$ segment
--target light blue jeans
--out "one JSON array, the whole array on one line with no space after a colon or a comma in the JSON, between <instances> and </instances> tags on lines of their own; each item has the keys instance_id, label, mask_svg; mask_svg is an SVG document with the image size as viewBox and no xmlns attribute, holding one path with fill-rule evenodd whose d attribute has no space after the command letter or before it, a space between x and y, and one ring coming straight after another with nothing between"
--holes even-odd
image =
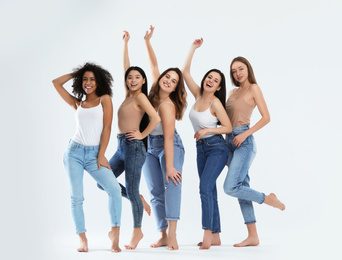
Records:
<instances>
[{"instance_id":1,"label":"light blue jeans","mask_svg":"<svg viewBox=\"0 0 342 260\"><path fill-rule=\"evenodd\" d=\"M112 227L116 227L120 226L121 220L121 210L122 206L121 189L119 184L112 172L112 171L107 168L101 166L100 170L98 170L97 160L98 156L99 146L85 146L70 140L68 148L64 155L63 162L69 181L71 193L71 209L72 215L76 228L76 233L78 234L86 232L83 205L84 198L83 195L83 175L85 169L95 180L95 181L101 185L107 193L109 197L109 201L108 205L111 224Z\"/></svg>"},{"instance_id":2,"label":"light blue jeans","mask_svg":"<svg viewBox=\"0 0 342 260\"><path fill-rule=\"evenodd\" d=\"M245 224L256 223L252 201L262 204L265 199L265 194L254 190L249 187L250 179L248 173L252 162L256 154L256 147L254 138L251 134L238 148L232 143L234 137L244 132L249 129L249 125L242 125L244 126L234 127L232 133L227 135L228 155L228 159L227 163L228 167L228 172L224 184L224 190L226 194L238 198L241 210L244 218Z\"/></svg>"},{"instance_id":3,"label":"light blue jeans","mask_svg":"<svg viewBox=\"0 0 342 260\"><path fill-rule=\"evenodd\" d=\"M219 209L218 205L216 181L218 177L221 173L227 161L227 147L224 138L220 135L214 135L210 137L201 139L196 142L197 152L197 165L200 182L200 188L199 186L202 209L202 228L205 230L211 230L213 234L221 231Z\"/></svg>"},{"instance_id":4,"label":"light blue jeans","mask_svg":"<svg viewBox=\"0 0 342 260\"><path fill-rule=\"evenodd\" d=\"M182 183L175 185L173 181L170 178L168 184L166 180L166 165L164 147L164 135L149 135L148 140L148 151L143 169L144 174L147 185L150 192L151 204L156 219L158 231L166 230L168 226L168 220L175 221L180 219L181 193ZM182 170L184 159L184 148L180 137L176 131L173 138L174 145L174 168L178 171L183 174Z\"/></svg>"}]
</instances>

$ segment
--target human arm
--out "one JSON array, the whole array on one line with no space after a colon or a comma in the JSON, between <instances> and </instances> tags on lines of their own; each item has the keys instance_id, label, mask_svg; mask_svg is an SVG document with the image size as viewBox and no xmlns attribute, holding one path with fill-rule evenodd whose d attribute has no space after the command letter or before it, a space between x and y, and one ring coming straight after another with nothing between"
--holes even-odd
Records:
<instances>
[{"instance_id":1,"label":"human arm","mask_svg":"<svg viewBox=\"0 0 342 260\"><path fill-rule=\"evenodd\" d=\"M128 31L124 31L123 40L124 40L123 53L123 61L124 75L129 67L130 67L130 63L128 51L128 42L130 38Z\"/></svg>"},{"instance_id":2,"label":"human arm","mask_svg":"<svg viewBox=\"0 0 342 260\"><path fill-rule=\"evenodd\" d=\"M52 81L53 84L58 93L65 102L69 105L76 110L79 103L79 101L66 90L63 86L63 85L74 77L75 76L71 73L67 74L66 74L57 78Z\"/></svg>"},{"instance_id":3,"label":"human arm","mask_svg":"<svg viewBox=\"0 0 342 260\"><path fill-rule=\"evenodd\" d=\"M212 104L210 108L211 113L215 116L217 117L221 124L221 126L216 128L208 128L199 130L195 133L194 138L196 138L196 140L198 140L203 136L209 133L212 134L224 134L232 132L232 126L227 114L221 102L217 99L215 99Z\"/></svg>"},{"instance_id":4,"label":"human arm","mask_svg":"<svg viewBox=\"0 0 342 260\"><path fill-rule=\"evenodd\" d=\"M99 170L101 166L107 167L105 168L111 169L107 159L105 157L105 152L107 148L109 142L111 130L112 121L113 113L113 108L112 101L109 95L103 95L101 98L101 103L103 107L103 130L101 135L100 144L100 148L99 150L97 164L98 164L98 168Z\"/></svg>"},{"instance_id":5,"label":"human arm","mask_svg":"<svg viewBox=\"0 0 342 260\"><path fill-rule=\"evenodd\" d=\"M260 113L262 117L261 118L254 126L242 133L238 135L234 138L232 142L235 146L240 147L240 146L245 140L248 136L254 133L259 130L263 127L270 122L270 115L264 98L261 90L259 86L255 84L252 84L250 88L250 92L254 101L257 106Z\"/></svg>"},{"instance_id":6,"label":"human arm","mask_svg":"<svg viewBox=\"0 0 342 260\"><path fill-rule=\"evenodd\" d=\"M151 104L148 100L145 94L141 93L137 96L136 101L136 103L138 107L146 113L147 113L150 118L150 121L146 128L142 133L137 129L132 130L127 132L126 136L129 140L138 139L143 139L153 131L153 130L158 124L161 120L159 116Z\"/></svg>"},{"instance_id":7,"label":"human arm","mask_svg":"<svg viewBox=\"0 0 342 260\"><path fill-rule=\"evenodd\" d=\"M154 28L151 24L150 28L150 32L148 31L146 31L146 33L144 37L145 44L147 49L148 56L152 79L153 84L157 81L160 75L157 59L154 51L150 42L150 40L152 37L155 27Z\"/></svg>"},{"instance_id":8,"label":"human arm","mask_svg":"<svg viewBox=\"0 0 342 260\"><path fill-rule=\"evenodd\" d=\"M203 41L202 37L201 39L196 39L192 44L184 65L182 71L184 79L191 93L192 93L196 100L200 97L200 88L195 82L192 77L190 73L190 69L192 60L195 50L201 46L203 42Z\"/></svg>"},{"instance_id":9,"label":"human arm","mask_svg":"<svg viewBox=\"0 0 342 260\"><path fill-rule=\"evenodd\" d=\"M159 107L159 112L161 119L164 138L164 149L166 165L166 180L169 184L169 177L173 181L175 185L181 183L182 179L182 174L174 168L174 143L173 141L175 129L175 115L176 113L175 106L169 103L165 103Z\"/></svg>"}]
</instances>

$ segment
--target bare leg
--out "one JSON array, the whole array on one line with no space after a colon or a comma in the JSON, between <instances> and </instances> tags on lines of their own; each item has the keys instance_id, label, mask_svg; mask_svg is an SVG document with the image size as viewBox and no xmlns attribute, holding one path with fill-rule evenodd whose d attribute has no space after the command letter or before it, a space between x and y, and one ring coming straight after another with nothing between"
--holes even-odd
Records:
<instances>
[{"instance_id":1,"label":"bare leg","mask_svg":"<svg viewBox=\"0 0 342 260\"><path fill-rule=\"evenodd\" d=\"M259 240L256 228L256 224L255 223L251 223L246 225L248 230L248 236L245 240L240 243L236 244L234 244L234 247L240 247L251 246L255 246L259 245Z\"/></svg>"},{"instance_id":2,"label":"bare leg","mask_svg":"<svg viewBox=\"0 0 342 260\"><path fill-rule=\"evenodd\" d=\"M164 230L160 232L161 234L161 238L154 243L150 245L150 247L155 248L165 246L169 245L168 244L168 238L166 230Z\"/></svg>"},{"instance_id":3,"label":"bare leg","mask_svg":"<svg viewBox=\"0 0 342 260\"><path fill-rule=\"evenodd\" d=\"M268 205L272 206L279 209L283 211L284 209L285 211L285 205L278 199L274 193L270 193L270 194L265 196L265 200L264 203Z\"/></svg>"},{"instance_id":4,"label":"bare leg","mask_svg":"<svg viewBox=\"0 0 342 260\"><path fill-rule=\"evenodd\" d=\"M79 252L88 252L88 245L86 235L85 233L81 233L80 235L79 233L80 241L80 247L76 250Z\"/></svg>"},{"instance_id":5,"label":"bare leg","mask_svg":"<svg viewBox=\"0 0 342 260\"><path fill-rule=\"evenodd\" d=\"M167 233L168 238L167 242L169 251L170 250L178 250L179 248L176 236L177 222L178 221L168 221L168 235Z\"/></svg>"},{"instance_id":6,"label":"bare leg","mask_svg":"<svg viewBox=\"0 0 342 260\"><path fill-rule=\"evenodd\" d=\"M108 234L109 237L112 242L111 251L115 253L121 252L121 250L119 246L119 239L120 227L112 227L111 231Z\"/></svg>"},{"instance_id":7,"label":"bare leg","mask_svg":"<svg viewBox=\"0 0 342 260\"><path fill-rule=\"evenodd\" d=\"M129 245L125 245L125 248L128 249L135 249L140 241L143 237L143 233L142 232L141 227L139 228L134 228L133 231L132 237L130 242Z\"/></svg>"},{"instance_id":8,"label":"bare leg","mask_svg":"<svg viewBox=\"0 0 342 260\"><path fill-rule=\"evenodd\" d=\"M213 233L212 236L212 242L211 246L219 246L221 245L220 234L219 232L215 232L217 233ZM196 245L198 246L202 246L203 242L200 242Z\"/></svg>"},{"instance_id":9,"label":"bare leg","mask_svg":"<svg viewBox=\"0 0 342 260\"><path fill-rule=\"evenodd\" d=\"M209 230L204 230L204 233L203 240L202 244L199 249L210 249L212 242L212 230L208 229Z\"/></svg>"},{"instance_id":10,"label":"bare leg","mask_svg":"<svg viewBox=\"0 0 342 260\"><path fill-rule=\"evenodd\" d=\"M146 202L143 196L144 195L140 195L140 197L142 201L144 209L150 217L151 214L151 209L150 205Z\"/></svg>"}]
</instances>

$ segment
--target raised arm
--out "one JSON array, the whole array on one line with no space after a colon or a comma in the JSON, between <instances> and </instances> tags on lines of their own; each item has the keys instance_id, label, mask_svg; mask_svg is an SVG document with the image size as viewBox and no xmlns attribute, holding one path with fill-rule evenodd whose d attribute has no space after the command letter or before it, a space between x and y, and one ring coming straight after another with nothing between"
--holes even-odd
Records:
<instances>
[{"instance_id":1,"label":"raised arm","mask_svg":"<svg viewBox=\"0 0 342 260\"><path fill-rule=\"evenodd\" d=\"M183 76L187 86L195 98L197 100L200 96L200 88L195 82L192 77L190 73L190 69L192 60L195 50L201 46L203 42L203 41L202 37L201 39L196 39L192 44L190 50L186 59L185 62L184 66L182 70Z\"/></svg>"},{"instance_id":2,"label":"raised arm","mask_svg":"<svg viewBox=\"0 0 342 260\"><path fill-rule=\"evenodd\" d=\"M107 168L111 169L110 165L105 157L105 152L107 148L109 142L111 131L112 120L113 114L113 110L112 101L109 95L104 95L101 97L101 101L103 108L103 129L100 142L100 147L98 155L98 162L97 160L98 165L98 169L100 169L101 165Z\"/></svg>"},{"instance_id":3,"label":"raised arm","mask_svg":"<svg viewBox=\"0 0 342 260\"><path fill-rule=\"evenodd\" d=\"M52 82L59 95L61 96L63 100L73 108L76 110L78 105L79 101L66 90L63 85L68 81L73 78L73 74L71 73L59 77L53 80Z\"/></svg>"},{"instance_id":4,"label":"raised arm","mask_svg":"<svg viewBox=\"0 0 342 260\"><path fill-rule=\"evenodd\" d=\"M137 96L136 101L136 103L138 107L146 113L147 113L150 118L150 122L142 133L140 133L139 129L135 129L130 131L126 134L126 137L131 140L136 139L143 139L150 134L153 130L159 123L161 119L160 118L156 111L151 104L147 98L145 94L141 93Z\"/></svg>"},{"instance_id":5,"label":"raised arm","mask_svg":"<svg viewBox=\"0 0 342 260\"><path fill-rule=\"evenodd\" d=\"M159 76L160 76L157 59L151 44L150 41L150 40L152 37L155 27L154 28L151 24L150 28L150 32L148 31L146 31L146 33L144 37L145 43L147 50L149 61L149 62L153 84L157 81Z\"/></svg>"},{"instance_id":6,"label":"raised arm","mask_svg":"<svg viewBox=\"0 0 342 260\"><path fill-rule=\"evenodd\" d=\"M194 136L198 141L200 137L201 137L208 133L215 134L224 134L232 132L232 126L224 107L223 106L221 102L217 99L215 99L212 104L211 108L210 109L211 113L213 114L217 117L221 124L221 126L216 128L210 128L202 129L197 131Z\"/></svg>"},{"instance_id":7,"label":"raised arm","mask_svg":"<svg viewBox=\"0 0 342 260\"><path fill-rule=\"evenodd\" d=\"M123 40L124 40L123 53L123 63L124 75L129 67L130 67L130 63L128 51L128 42L130 38L130 36L128 32L126 31L124 31Z\"/></svg>"}]
</instances>

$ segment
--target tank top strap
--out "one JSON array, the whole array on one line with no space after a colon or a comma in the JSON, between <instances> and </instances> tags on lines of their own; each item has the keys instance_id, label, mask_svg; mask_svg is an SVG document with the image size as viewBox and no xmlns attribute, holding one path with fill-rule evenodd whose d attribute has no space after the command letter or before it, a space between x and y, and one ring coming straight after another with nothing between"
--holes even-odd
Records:
<instances>
[{"instance_id":1,"label":"tank top strap","mask_svg":"<svg viewBox=\"0 0 342 260\"><path fill-rule=\"evenodd\" d=\"M173 105L174 106L175 106L172 102L168 101L166 101L162 102L158 107L157 112L158 113L161 105L165 103L169 103Z\"/></svg>"},{"instance_id":2,"label":"tank top strap","mask_svg":"<svg viewBox=\"0 0 342 260\"><path fill-rule=\"evenodd\" d=\"M208 109L210 109L210 108L215 100L219 100L220 99L216 98L212 100L210 104Z\"/></svg>"}]
</instances>

